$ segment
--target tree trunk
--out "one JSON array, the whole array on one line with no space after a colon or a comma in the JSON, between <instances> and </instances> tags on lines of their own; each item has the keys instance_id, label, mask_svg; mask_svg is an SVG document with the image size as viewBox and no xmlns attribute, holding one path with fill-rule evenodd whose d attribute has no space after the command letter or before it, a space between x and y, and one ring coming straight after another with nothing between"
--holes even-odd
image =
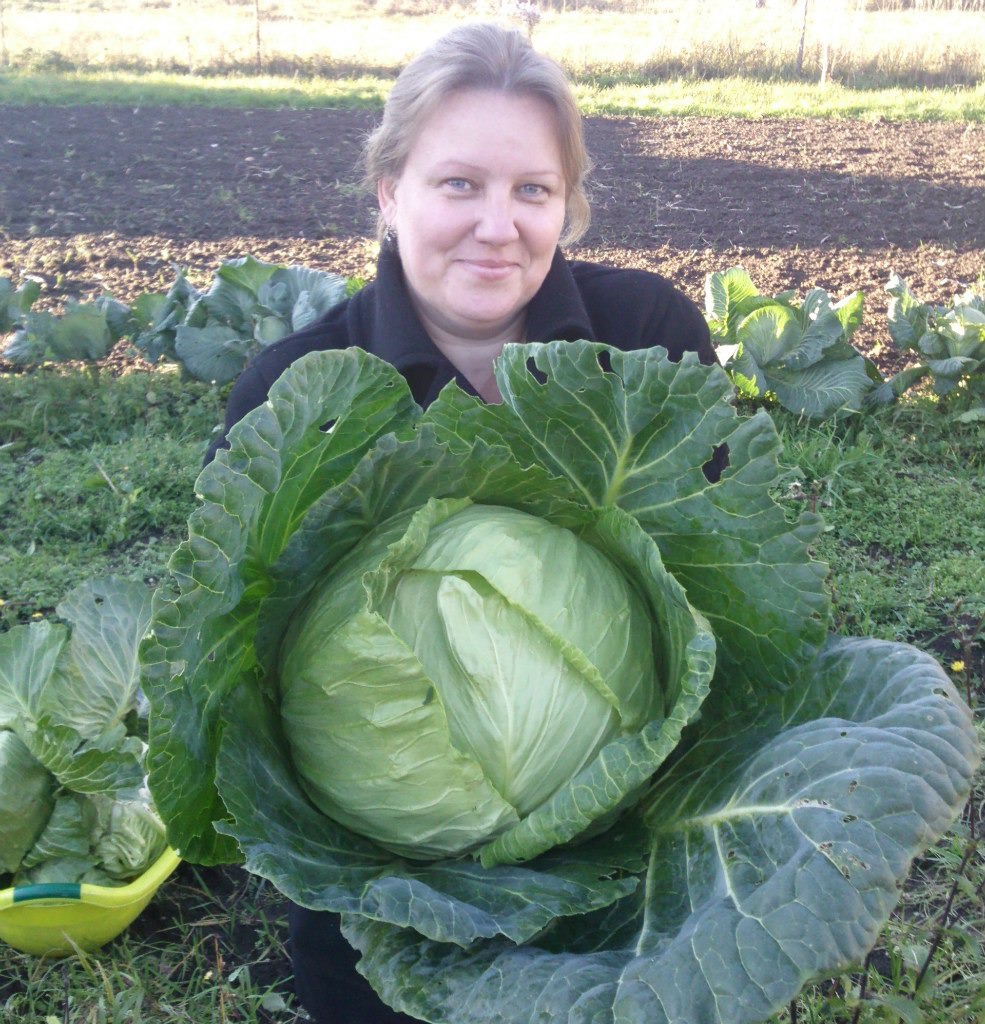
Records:
<instances>
[{"instance_id":1,"label":"tree trunk","mask_svg":"<svg viewBox=\"0 0 985 1024\"><path fill-rule=\"evenodd\" d=\"M803 65L808 16L809 0L800 0L801 16L801 30L796 61L796 71L798 75L803 75Z\"/></svg>"},{"instance_id":2,"label":"tree trunk","mask_svg":"<svg viewBox=\"0 0 985 1024\"><path fill-rule=\"evenodd\" d=\"M260 0L255 0L255 54L256 74L260 75L262 71L261 29L261 21Z\"/></svg>"}]
</instances>

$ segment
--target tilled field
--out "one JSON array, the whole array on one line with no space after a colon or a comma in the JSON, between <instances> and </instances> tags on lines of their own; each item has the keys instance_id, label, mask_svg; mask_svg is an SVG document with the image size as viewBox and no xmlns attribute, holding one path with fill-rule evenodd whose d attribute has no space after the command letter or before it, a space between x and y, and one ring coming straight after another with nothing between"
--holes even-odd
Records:
<instances>
[{"instance_id":1,"label":"tilled field","mask_svg":"<svg viewBox=\"0 0 985 1024\"><path fill-rule=\"evenodd\" d=\"M590 118L586 133L594 161L594 225L573 255L619 265L655 268L673 279L701 304L707 273L743 264L763 292L822 287L839 297L860 288L867 296L865 323L855 342L888 370L899 364L887 345L885 284L894 270L926 301L946 301L985 273L985 127L948 124L791 120ZM296 263L367 278L373 274L373 200L360 188L359 151L376 115L358 111L232 111L195 108L63 107L0 107L0 276L37 275L46 285L42 302L55 307L66 297L90 298L105 290L128 303L143 291L163 289L173 281L176 267L188 267L193 282L205 286L223 259L250 254L270 261Z\"/></svg>"}]
</instances>

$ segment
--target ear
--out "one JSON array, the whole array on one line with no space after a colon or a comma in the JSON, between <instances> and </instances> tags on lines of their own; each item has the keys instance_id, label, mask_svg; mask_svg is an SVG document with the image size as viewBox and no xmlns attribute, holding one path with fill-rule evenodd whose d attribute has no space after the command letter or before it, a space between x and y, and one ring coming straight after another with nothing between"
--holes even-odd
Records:
<instances>
[{"instance_id":1,"label":"ear","mask_svg":"<svg viewBox=\"0 0 985 1024\"><path fill-rule=\"evenodd\" d=\"M377 195L379 207L384 219L388 224L392 224L396 211L396 183L393 179L381 178L377 184Z\"/></svg>"}]
</instances>

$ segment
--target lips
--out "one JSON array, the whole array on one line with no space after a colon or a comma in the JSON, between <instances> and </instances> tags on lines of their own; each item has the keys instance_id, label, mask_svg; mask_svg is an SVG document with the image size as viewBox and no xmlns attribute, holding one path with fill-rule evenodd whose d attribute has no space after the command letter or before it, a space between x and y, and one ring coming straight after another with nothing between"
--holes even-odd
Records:
<instances>
[{"instance_id":1,"label":"lips","mask_svg":"<svg viewBox=\"0 0 985 1024\"><path fill-rule=\"evenodd\" d=\"M511 261L488 259L464 259L459 261L466 270L481 278L491 280L497 280L508 276L518 268L518 264Z\"/></svg>"}]
</instances>

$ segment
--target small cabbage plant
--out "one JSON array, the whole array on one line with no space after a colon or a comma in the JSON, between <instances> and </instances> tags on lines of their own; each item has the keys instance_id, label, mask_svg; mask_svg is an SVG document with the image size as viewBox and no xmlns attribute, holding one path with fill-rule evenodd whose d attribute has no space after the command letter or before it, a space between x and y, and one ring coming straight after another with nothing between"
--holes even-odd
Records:
<instances>
[{"instance_id":1,"label":"small cabbage plant","mask_svg":"<svg viewBox=\"0 0 985 1024\"><path fill-rule=\"evenodd\" d=\"M765 1019L815 978L861 961L895 904L912 860L946 829L966 800L978 755L970 712L937 662L909 645L829 635L825 570L809 553L821 522L810 512L790 523L769 494L780 478L777 434L768 414L737 415L727 374L688 355L673 363L662 349L627 353L589 342L506 347L495 369L503 404L487 406L452 384L423 412L396 371L360 350L308 354L287 370L198 479L201 501L171 562L172 584L156 594L152 631L142 650L144 682L151 700L150 785L174 847L201 864L241 861L303 906L342 913L345 935L363 953L358 966L388 1004L433 1022L749 1022ZM708 466L724 444L729 463L718 479Z\"/></svg>"}]
</instances>

